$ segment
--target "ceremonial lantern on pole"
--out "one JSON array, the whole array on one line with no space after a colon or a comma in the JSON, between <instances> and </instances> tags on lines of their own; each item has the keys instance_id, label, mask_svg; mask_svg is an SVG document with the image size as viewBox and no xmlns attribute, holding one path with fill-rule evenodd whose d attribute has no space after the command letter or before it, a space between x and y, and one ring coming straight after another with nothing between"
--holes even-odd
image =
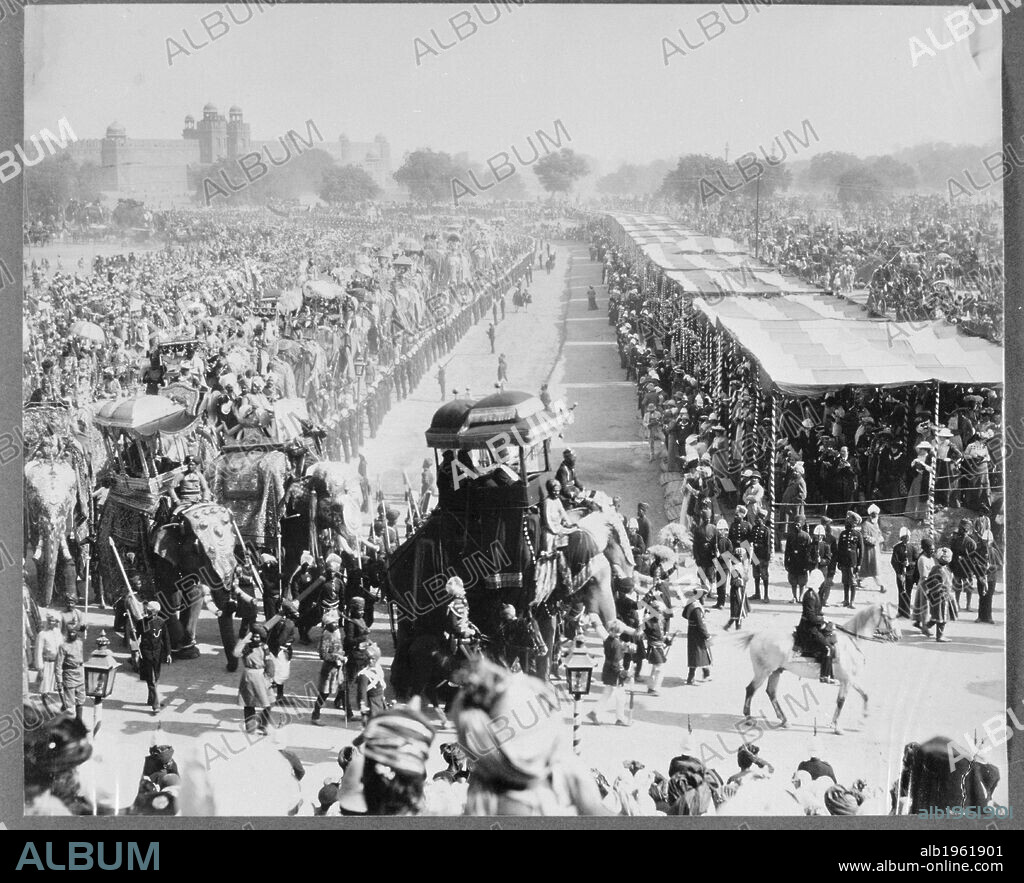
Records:
<instances>
[{"instance_id":1,"label":"ceremonial lantern on pole","mask_svg":"<svg viewBox=\"0 0 1024 883\"><path fill-rule=\"evenodd\" d=\"M367 362L361 352L355 359L353 363L353 367L357 382L356 405L358 409L360 403L361 389L361 381L367 366Z\"/></svg>"},{"instance_id":2,"label":"ceremonial lantern on pole","mask_svg":"<svg viewBox=\"0 0 1024 883\"><path fill-rule=\"evenodd\" d=\"M595 661L586 651L582 639L577 639L573 654L564 664L566 675L566 688L573 696L573 750L576 755L580 755L581 698L590 692Z\"/></svg>"},{"instance_id":3,"label":"ceremonial lantern on pole","mask_svg":"<svg viewBox=\"0 0 1024 883\"><path fill-rule=\"evenodd\" d=\"M86 694L94 700L94 718L92 735L95 740L101 725L102 700L112 694L117 669L119 665L109 650L109 640L103 630L97 641L97 646L83 665L85 680Z\"/></svg>"}]
</instances>

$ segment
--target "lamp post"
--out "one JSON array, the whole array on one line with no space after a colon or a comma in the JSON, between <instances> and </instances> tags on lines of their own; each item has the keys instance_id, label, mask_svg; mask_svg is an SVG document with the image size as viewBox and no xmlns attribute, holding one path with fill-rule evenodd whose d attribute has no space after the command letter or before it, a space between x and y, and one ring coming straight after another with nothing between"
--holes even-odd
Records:
<instances>
[{"instance_id":1,"label":"lamp post","mask_svg":"<svg viewBox=\"0 0 1024 883\"><path fill-rule=\"evenodd\" d=\"M590 692L595 661L587 652L582 638L577 638L573 654L564 664L567 690L573 695L573 752L578 756L580 752L581 699Z\"/></svg>"},{"instance_id":2,"label":"lamp post","mask_svg":"<svg viewBox=\"0 0 1024 883\"><path fill-rule=\"evenodd\" d=\"M101 726L102 700L112 694L117 669L120 665L113 657L109 649L110 641L102 630L96 647L89 658L83 665L86 685L85 693L94 700L94 717L92 735L94 741Z\"/></svg>"},{"instance_id":3,"label":"lamp post","mask_svg":"<svg viewBox=\"0 0 1024 883\"><path fill-rule=\"evenodd\" d=\"M361 400L361 382L367 367L367 362L361 351L356 357L353 363L354 372L356 376L357 386L355 401L355 405L357 425L357 440L362 443L362 430L363 410Z\"/></svg>"}]
</instances>

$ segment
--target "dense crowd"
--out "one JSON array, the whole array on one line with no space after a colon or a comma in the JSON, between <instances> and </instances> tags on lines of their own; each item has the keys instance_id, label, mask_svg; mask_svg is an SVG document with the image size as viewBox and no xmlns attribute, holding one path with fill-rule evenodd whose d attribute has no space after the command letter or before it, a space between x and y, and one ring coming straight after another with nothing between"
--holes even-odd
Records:
<instances>
[{"instance_id":1,"label":"dense crowd","mask_svg":"<svg viewBox=\"0 0 1024 883\"><path fill-rule=\"evenodd\" d=\"M869 783L833 766L817 736L804 747L805 758L792 770L778 769L761 751L759 726L738 735L735 749L685 734L678 753L657 770L631 758L617 771L586 768L568 748L559 699L550 684L482 661L466 670L453 708L454 738L445 742L417 704L393 706L371 717L352 744L338 751L338 770L315 791L306 783L307 767L287 745L288 717L281 718L273 736L227 754L216 750L177 756L173 745L156 743L140 759L136 793L119 793L98 767L85 727L74 718L34 702L25 704L27 815L132 815L453 816L572 816L743 815L826 816L914 814L933 806L987 806L1000 777L997 770L942 738L908 746L893 782ZM718 749L732 752L731 763Z\"/></svg>"},{"instance_id":2,"label":"dense crowd","mask_svg":"<svg viewBox=\"0 0 1024 883\"><path fill-rule=\"evenodd\" d=\"M878 207L842 210L837 206L824 208L806 198L779 199L756 218L751 210L725 208L712 212L684 212L681 219L706 235L733 237L779 271L797 276L836 293L867 292L867 307L872 313L901 321L946 320L969 332L1001 343L1004 282L1002 255L1002 206L954 204L937 196L907 196Z\"/></svg>"},{"instance_id":3,"label":"dense crowd","mask_svg":"<svg viewBox=\"0 0 1024 883\"><path fill-rule=\"evenodd\" d=\"M63 401L75 409L90 409L98 401L149 391L183 379L203 392L227 393L232 413L216 418L221 432L232 429L254 395L271 402L284 397L304 397L312 419L326 430L329 456L356 457L368 429L371 438L393 400L405 398L430 364L450 348L524 272L534 247L528 235L472 224L461 234L443 218L430 219L435 231L422 240L416 225L429 223L402 211L385 215L372 207L361 217L322 212L284 220L263 212L167 213L167 244L163 249L95 259L91 267L64 268L59 261L27 264L24 377L26 398L36 401ZM184 364L168 364L160 344L191 342Z\"/></svg>"}]
</instances>

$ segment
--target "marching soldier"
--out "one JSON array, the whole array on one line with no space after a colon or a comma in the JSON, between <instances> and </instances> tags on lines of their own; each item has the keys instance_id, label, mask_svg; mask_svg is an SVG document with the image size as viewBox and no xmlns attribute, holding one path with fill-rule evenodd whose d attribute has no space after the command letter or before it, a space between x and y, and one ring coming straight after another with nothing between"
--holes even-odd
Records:
<instances>
[{"instance_id":1,"label":"marching soldier","mask_svg":"<svg viewBox=\"0 0 1024 883\"><path fill-rule=\"evenodd\" d=\"M367 651L369 661L357 674L357 682L360 714L364 727L371 718L385 711L385 694L386 684L384 671L380 663L381 653L379 646L371 643Z\"/></svg>"},{"instance_id":2,"label":"marching soldier","mask_svg":"<svg viewBox=\"0 0 1024 883\"><path fill-rule=\"evenodd\" d=\"M337 690L340 697L339 673L345 662L342 636L339 630L338 617L327 617L323 623L323 632L320 639L319 654L322 661L317 687L317 697L312 714L311 721L314 725L323 725L320 721L321 709L328 695Z\"/></svg>"},{"instance_id":3,"label":"marching soldier","mask_svg":"<svg viewBox=\"0 0 1024 883\"><path fill-rule=\"evenodd\" d=\"M369 648L370 644L369 630L364 620L365 603L362 598L356 597L350 602L345 620L343 649L346 657L344 691L348 719L355 718L354 709L358 707L357 678L360 671L370 664ZM340 691L334 706L339 708Z\"/></svg>"}]
</instances>

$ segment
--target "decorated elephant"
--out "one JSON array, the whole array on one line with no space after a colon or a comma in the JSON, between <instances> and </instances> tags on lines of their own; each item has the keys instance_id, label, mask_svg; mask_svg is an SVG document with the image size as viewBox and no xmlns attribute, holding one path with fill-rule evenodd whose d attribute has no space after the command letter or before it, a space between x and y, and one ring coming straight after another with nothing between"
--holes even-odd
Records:
<instances>
[{"instance_id":1,"label":"decorated elephant","mask_svg":"<svg viewBox=\"0 0 1024 883\"><path fill-rule=\"evenodd\" d=\"M275 549L278 541L280 515L284 500L286 483L293 474L293 461L286 452L257 447L247 450L237 450L222 454L210 464L207 479L214 499L232 512L244 541L262 549Z\"/></svg>"},{"instance_id":2,"label":"decorated elephant","mask_svg":"<svg viewBox=\"0 0 1024 883\"><path fill-rule=\"evenodd\" d=\"M322 461L310 465L302 479L295 480L289 487L282 516L282 548L284 559L283 573L288 577L297 569L301 552L310 549L311 531L311 516L315 508L315 529L318 540L327 531L332 543L338 537L343 545L358 553L363 493L357 468L354 464L332 461Z\"/></svg>"},{"instance_id":3,"label":"decorated elephant","mask_svg":"<svg viewBox=\"0 0 1024 883\"><path fill-rule=\"evenodd\" d=\"M217 615L219 630L229 668L238 663L232 655L236 640L232 618L236 612L243 620L255 618L255 607L235 593L235 580L240 561L236 554L237 540L231 512L223 506L206 502L191 505L167 522L153 528L151 537L153 574L157 597L164 611L177 620L179 628L169 623L173 654L179 659L190 659L199 656L196 640L196 628L203 604Z\"/></svg>"},{"instance_id":4,"label":"decorated elephant","mask_svg":"<svg viewBox=\"0 0 1024 883\"><path fill-rule=\"evenodd\" d=\"M311 548L311 517L315 508L315 530L318 539L323 532L329 531L331 540L339 537L354 553L358 551L363 495L357 466L335 461L320 461L312 464L301 479L294 480L289 486L282 509L281 534L283 561L282 573L286 580L298 567L301 553Z\"/></svg>"},{"instance_id":5,"label":"decorated elephant","mask_svg":"<svg viewBox=\"0 0 1024 883\"><path fill-rule=\"evenodd\" d=\"M52 602L58 564L63 562L63 592L70 597L76 597L76 568L68 543L68 535L74 530L76 505L78 497L78 477L75 470L67 461L44 455L43 459L30 460L25 466L25 534L27 546L26 556L35 559L37 573L35 600L41 606L49 606ZM52 448L47 453L56 453Z\"/></svg>"},{"instance_id":6,"label":"decorated elephant","mask_svg":"<svg viewBox=\"0 0 1024 883\"><path fill-rule=\"evenodd\" d=\"M587 614L597 613L605 627L616 618L614 591L616 586L632 580L635 564L620 516L609 508L586 515L578 523L580 529L567 535L567 546L563 549L564 565L552 564L557 573L554 591L541 603L533 605L532 613L550 654L536 659L536 675L544 680L548 677L552 660L557 652L555 644L556 610L560 603L583 600ZM536 579L543 580L544 566L538 566Z\"/></svg>"},{"instance_id":7,"label":"decorated elephant","mask_svg":"<svg viewBox=\"0 0 1024 883\"><path fill-rule=\"evenodd\" d=\"M45 605L51 603L59 562L63 560L62 574L63 592L75 597L77 574L68 536L82 542L89 536L92 520L91 492L93 480L91 451L83 445L81 435L83 420L62 404L45 402L28 406L24 409L25 501L24 509L27 556L35 559L37 576L37 601Z\"/></svg>"}]
</instances>

